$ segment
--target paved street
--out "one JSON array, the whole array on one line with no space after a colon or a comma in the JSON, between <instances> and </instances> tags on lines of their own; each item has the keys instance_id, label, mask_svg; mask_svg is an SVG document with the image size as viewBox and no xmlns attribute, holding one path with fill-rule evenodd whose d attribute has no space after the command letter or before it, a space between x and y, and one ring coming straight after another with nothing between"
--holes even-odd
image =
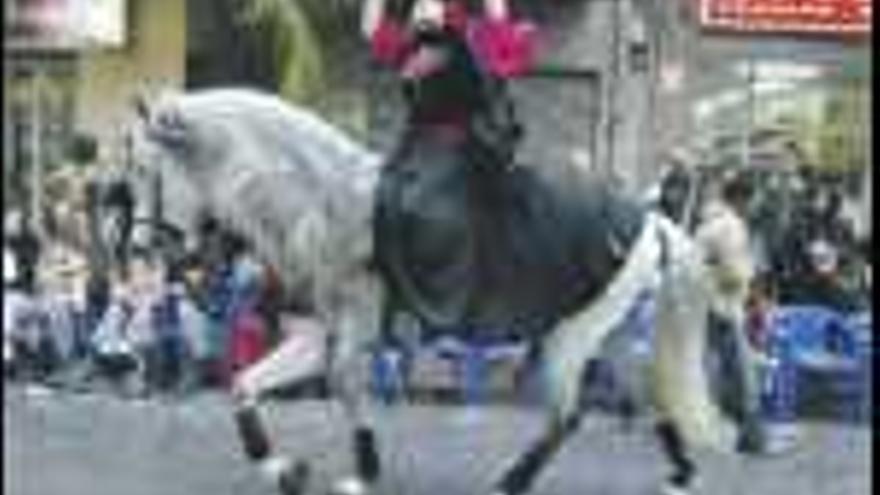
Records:
<instances>
[{"instance_id":1,"label":"paved street","mask_svg":"<svg viewBox=\"0 0 880 495\"><path fill-rule=\"evenodd\" d=\"M8 495L53 495L76 494L103 495L269 495L273 493L241 459L228 411L221 396L205 395L176 402L145 401L127 402L107 397L58 393L47 396L24 394L22 388L8 388L4 397L4 492ZM499 406L475 409L456 406L379 407L378 412L388 419L381 428L388 474L382 494L436 495L488 493L490 484L512 452L535 434L540 421L534 412ZM871 432L866 428L812 424L804 426L801 449L782 457L750 459L714 455L702 458L702 492L708 495L860 495L870 493ZM536 488L535 495L652 495L664 470L647 423L638 423L631 432L622 431L618 420L593 416L549 469ZM345 471L345 433L328 421L341 415L338 408L317 402L288 402L270 406L266 416L286 452L311 455L316 473L312 493L322 493L327 479Z\"/></svg>"}]
</instances>

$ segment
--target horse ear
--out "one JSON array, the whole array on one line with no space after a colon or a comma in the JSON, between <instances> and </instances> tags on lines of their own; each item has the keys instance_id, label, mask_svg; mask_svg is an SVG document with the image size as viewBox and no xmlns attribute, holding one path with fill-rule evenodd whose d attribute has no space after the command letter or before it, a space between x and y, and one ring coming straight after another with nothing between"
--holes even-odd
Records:
<instances>
[{"instance_id":1,"label":"horse ear","mask_svg":"<svg viewBox=\"0 0 880 495\"><path fill-rule=\"evenodd\" d=\"M149 126L149 135L158 141L173 148L178 148L185 144L187 133L187 127L186 120L177 106L172 104L164 105L153 113L155 117Z\"/></svg>"},{"instance_id":2,"label":"horse ear","mask_svg":"<svg viewBox=\"0 0 880 495\"><path fill-rule=\"evenodd\" d=\"M145 123L149 123L150 117L150 107L146 93L140 92L133 97L132 104L134 108L136 115Z\"/></svg>"}]
</instances>

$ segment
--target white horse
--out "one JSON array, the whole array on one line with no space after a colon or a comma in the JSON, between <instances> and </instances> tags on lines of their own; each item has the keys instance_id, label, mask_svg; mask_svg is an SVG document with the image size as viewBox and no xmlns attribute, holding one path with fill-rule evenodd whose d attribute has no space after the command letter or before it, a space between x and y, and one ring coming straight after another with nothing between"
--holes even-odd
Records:
<instances>
[{"instance_id":1,"label":"white horse","mask_svg":"<svg viewBox=\"0 0 880 495\"><path fill-rule=\"evenodd\" d=\"M160 202L163 223L191 237L202 214L209 214L247 239L259 256L280 268L284 285L309 293L317 315L330 334L320 346L292 339L235 378L236 415L246 453L288 494L303 492L305 482L302 462L295 464L272 452L254 408L268 390L324 372L344 405L353 437L355 474L338 487L344 493L367 493L379 480L380 466L366 401L364 352L380 337L383 307L387 293L386 276L373 265L373 213L382 160L315 115L270 96L246 90L220 89L165 96L141 107L141 119L135 127L134 171L138 211ZM658 305L656 337L651 373L656 410L664 425L657 430L675 469L669 488L685 493L695 469L686 447L707 446L730 451L735 438L710 396L704 365L708 277L695 245L684 232L662 216L650 213L614 275L588 303L563 318L541 338L548 399L546 431L501 475L494 494L512 495L526 492L541 469L579 423L578 396L583 368L644 289L655 290Z\"/></svg>"}]
</instances>

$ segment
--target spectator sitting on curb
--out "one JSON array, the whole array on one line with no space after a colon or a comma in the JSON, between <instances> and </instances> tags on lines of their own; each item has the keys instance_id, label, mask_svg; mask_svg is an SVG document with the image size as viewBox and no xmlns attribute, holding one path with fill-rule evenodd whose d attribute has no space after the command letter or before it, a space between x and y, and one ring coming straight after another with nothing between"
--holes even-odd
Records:
<instances>
[{"instance_id":1,"label":"spectator sitting on curb","mask_svg":"<svg viewBox=\"0 0 880 495\"><path fill-rule=\"evenodd\" d=\"M128 327L132 314L132 308L128 293L129 289L121 278L112 275L111 280L111 294L108 306L91 337L94 360L94 367L90 378L96 374L100 377L107 379L117 390L129 383L138 366L130 336L128 332Z\"/></svg>"},{"instance_id":2,"label":"spectator sitting on curb","mask_svg":"<svg viewBox=\"0 0 880 495\"><path fill-rule=\"evenodd\" d=\"M131 290L128 296L133 310L129 324L129 335L139 362L140 393L147 395L154 391L168 388L175 359L171 346L172 334L161 327L165 322L162 314L168 293L163 266L147 252L134 252L131 260L130 281Z\"/></svg>"},{"instance_id":3,"label":"spectator sitting on curb","mask_svg":"<svg viewBox=\"0 0 880 495\"><path fill-rule=\"evenodd\" d=\"M55 368L62 373L69 371L77 358L82 344L78 319L85 311L85 281L87 277L87 264L83 255L64 241L57 241L49 244L39 270L40 300L41 311L45 314L46 334L56 359Z\"/></svg>"}]
</instances>

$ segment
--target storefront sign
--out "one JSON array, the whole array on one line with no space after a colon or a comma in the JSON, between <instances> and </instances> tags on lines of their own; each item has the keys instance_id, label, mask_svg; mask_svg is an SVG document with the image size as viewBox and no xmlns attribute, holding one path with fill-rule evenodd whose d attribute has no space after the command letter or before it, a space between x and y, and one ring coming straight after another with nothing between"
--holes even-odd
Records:
<instances>
[{"instance_id":1,"label":"storefront sign","mask_svg":"<svg viewBox=\"0 0 880 495\"><path fill-rule=\"evenodd\" d=\"M126 0L5 0L4 5L4 41L7 49L20 50L34 49L43 50L72 50L88 47L119 47L124 44L126 36Z\"/></svg>"},{"instance_id":2,"label":"storefront sign","mask_svg":"<svg viewBox=\"0 0 880 495\"><path fill-rule=\"evenodd\" d=\"M700 17L702 26L711 29L735 31L779 33L867 34L871 32L872 0L700 0Z\"/></svg>"}]
</instances>

